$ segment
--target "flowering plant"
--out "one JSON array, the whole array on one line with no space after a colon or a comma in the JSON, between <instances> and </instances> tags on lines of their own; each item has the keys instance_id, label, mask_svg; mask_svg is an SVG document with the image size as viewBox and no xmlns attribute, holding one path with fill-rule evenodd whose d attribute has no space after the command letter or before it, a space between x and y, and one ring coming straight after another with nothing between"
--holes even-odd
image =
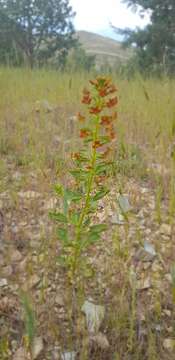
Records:
<instances>
[{"instance_id":1,"label":"flowering plant","mask_svg":"<svg viewBox=\"0 0 175 360\"><path fill-rule=\"evenodd\" d=\"M116 136L114 123L117 118L117 112L112 109L117 105L118 99L115 95L117 90L109 78L102 77L98 77L94 80L90 80L90 90L84 88L83 93L82 103L86 105L86 115L78 113L78 120L81 126L79 135L83 142L83 145L80 151L72 154L73 167L70 172L74 179L72 187L68 188L58 185L55 187L57 195L61 196L63 201L63 212L54 211L51 215L58 223L58 236L63 245L61 259L69 271L69 275L73 280L78 274L79 270L85 263L85 259L82 255L89 246L99 240L101 234L107 227L105 223L94 224L93 219L97 209L98 201L104 197L109 191L106 185L106 178L109 176L112 163L112 153L113 143Z\"/></svg>"}]
</instances>

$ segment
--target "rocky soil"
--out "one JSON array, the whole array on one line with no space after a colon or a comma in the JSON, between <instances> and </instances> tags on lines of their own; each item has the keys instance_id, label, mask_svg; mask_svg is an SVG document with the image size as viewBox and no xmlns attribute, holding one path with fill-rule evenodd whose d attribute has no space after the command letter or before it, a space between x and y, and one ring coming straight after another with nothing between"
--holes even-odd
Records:
<instances>
[{"instance_id":1,"label":"rocky soil","mask_svg":"<svg viewBox=\"0 0 175 360\"><path fill-rule=\"evenodd\" d=\"M113 354L126 335L123 323L121 333L113 330L109 323L112 311L116 314L118 310L130 313L136 325L134 339L144 351L150 330L160 353L158 359L173 359L175 346L175 334L174 330L175 318L173 301L172 297L173 285L171 270L175 260L175 222L171 221L168 212L168 198L163 195L160 206L161 219L158 219L158 214L154 184L150 181L137 180L133 179L125 179L125 196L129 201L131 208L126 209L128 221L122 215L116 201L118 197L117 186L111 185L111 194L101 202L98 215L98 220L110 223L109 230L101 242L92 248L88 255L95 270L95 276L87 280L85 287L86 299L105 308L105 317L97 332L89 337L90 346L100 349L100 355L91 355L91 359L113 359ZM25 174L20 170L11 169L6 180L9 185L6 191L0 192L0 338L3 339L4 359L23 360L31 359L25 349L25 313L22 305L21 290L28 293L33 304L36 315L36 334L33 346L33 359L45 360L76 359L78 355L74 353L69 340L72 331L68 311L68 290L63 270L57 263L56 259L61 250L55 234L55 226L48 217L49 211L57 206L57 200L51 190L50 184L43 185L43 175L33 172ZM125 353L121 344L121 360L135 358ZM134 301L134 315L132 312L131 297ZM82 337L81 324L77 336ZM126 302L124 311L120 301ZM142 359L148 359L146 352Z\"/></svg>"}]
</instances>

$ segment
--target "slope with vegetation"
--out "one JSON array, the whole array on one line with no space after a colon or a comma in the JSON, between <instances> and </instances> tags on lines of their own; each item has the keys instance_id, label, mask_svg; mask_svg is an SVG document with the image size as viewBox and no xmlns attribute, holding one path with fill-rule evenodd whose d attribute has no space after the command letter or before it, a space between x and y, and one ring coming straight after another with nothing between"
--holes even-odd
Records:
<instances>
[{"instance_id":1,"label":"slope with vegetation","mask_svg":"<svg viewBox=\"0 0 175 360\"><path fill-rule=\"evenodd\" d=\"M130 59L133 54L133 51L129 49L123 49L122 45L123 44L110 38L106 37L93 33L85 31L78 31L77 33L80 44L81 43L87 54L94 55L95 55L96 61L97 66L106 65L104 64L115 65L125 63Z\"/></svg>"}]
</instances>

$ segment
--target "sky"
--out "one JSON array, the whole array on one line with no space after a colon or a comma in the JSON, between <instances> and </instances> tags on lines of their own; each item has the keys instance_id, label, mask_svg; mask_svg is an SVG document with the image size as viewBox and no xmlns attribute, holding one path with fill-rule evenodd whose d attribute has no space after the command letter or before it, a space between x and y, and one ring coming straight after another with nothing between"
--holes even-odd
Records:
<instances>
[{"instance_id":1,"label":"sky","mask_svg":"<svg viewBox=\"0 0 175 360\"><path fill-rule=\"evenodd\" d=\"M70 3L76 13L76 16L74 20L75 30L84 30L99 33L99 34L113 36L113 32L109 24L111 23L115 26L121 28L127 28L125 27L135 28L136 26L143 27L148 23L149 17L147 16L142 20L139 15L134 13L129 9L127 8L126 4L123 4L121 0L70 0Z\"/></svg>"}]
</instances>

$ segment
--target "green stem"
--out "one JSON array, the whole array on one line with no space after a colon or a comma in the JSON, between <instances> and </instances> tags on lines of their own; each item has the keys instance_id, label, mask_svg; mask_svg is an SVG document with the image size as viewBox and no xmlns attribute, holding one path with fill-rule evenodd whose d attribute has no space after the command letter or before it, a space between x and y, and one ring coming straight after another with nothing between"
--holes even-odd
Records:
<instances>
[{"instance_id":1,"label":"green stem","mask_svg":"<svg viewBox=\"0 0 175 360\"><path fill-rule=\"evenodd\" d=\"M85 199L85 203L84 207L80 216L79 222L77 226L76 237L76 246L74 255L73 270L73 277L75 277L77 270L77 266L78 260L81 254L81 242L80 244L81 238L82 226L85 218L87 214L89 207L91 196L92 187L95 173L94 168L95 168L96 158L96 148L94 147L92 151L91 162L91 170L89 174L89 178L88 178L86 195ZM93 142L95 142L97 140L98 136L98 130L99 126L98 125L98 120L94 131Z\"/></svg>"}]
</instances>

